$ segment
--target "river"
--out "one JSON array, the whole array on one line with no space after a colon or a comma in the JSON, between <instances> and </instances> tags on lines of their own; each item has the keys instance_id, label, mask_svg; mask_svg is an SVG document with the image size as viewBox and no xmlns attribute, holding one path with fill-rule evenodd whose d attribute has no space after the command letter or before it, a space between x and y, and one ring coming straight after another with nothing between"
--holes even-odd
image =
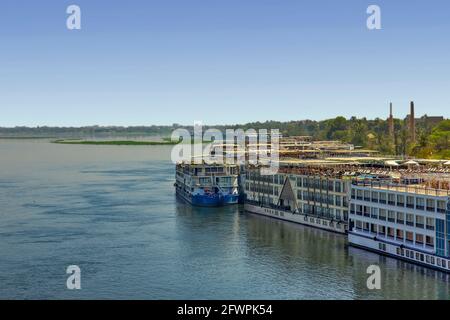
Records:
<instances>
[{"instance_id":1,"label":"river","mask_svg":"<svg viewBox=\"0 0 450 320\"><path fill-rule=\"evenodd\" d=\"M221 208L194 208L176 199L174 192L174 166L170 160L171 146L101 146L52 144L44 140L0 140L0 299L450 299L450 284L448 275L348 246L344 236L243 212L240 206ZM366 285L367 277L366 268L373 264L381 266L381 290L369 290ZM71 264L81 268L81 290L68 290L66 269Z\"/></svg>"}]
</instances>

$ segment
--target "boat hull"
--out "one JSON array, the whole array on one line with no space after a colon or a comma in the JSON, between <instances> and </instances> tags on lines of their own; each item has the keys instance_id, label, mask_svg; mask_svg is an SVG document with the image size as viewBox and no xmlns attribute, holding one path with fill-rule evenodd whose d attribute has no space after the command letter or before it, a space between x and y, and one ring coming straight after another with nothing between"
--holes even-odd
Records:
<instances>
[{"instance_id":1,"label":"boat hull","mask_svg":"<svg viewBox=\"0 0 450 320\"><path fill-rule=\"evenodd\" d=\"M291 212L284 210L275 209L263 207L253 204L245 203L244 210L248 212L265 216L281 220L287 221L304 225L338 233L345 234L347 230L346 224L344 223L333 222L327 219L325 219L309 216L302 214L295 214Z\"/></svg>"},{"instance_id":2,"label":"boat hull","mask_svg":"<svg viewBox=\"0 0 450 320\"><path fill-rule=\"evenodd\" d=\"M231 194L227 194L223 196L223 201L224 205L231 205L238 204L239 202L239 195Z\"/></svg>"},{"instance_id":3,"label":"boat hull","mask_svg":"<svg viewBox=\"0 0 450 320\"><path fill-rule=\"evenodd\" d=\"M190 203L195 206L210 207L215 207L223 205L223 197L219 195L212 195L214 196L208 195L193 195L192 197L191 195L191 199Z\"/></svg>"},{"instance_id":4,"label":"boat hull","mask_svg":"<svg viewBox=\"0 0 450 320\"><path fill-rule=\"evenodd\" d=\"M222 206L223 204L223 197L222 197L218 195L216 196L198 195L187 194L182 191L177 190L177 195L184 200L190 204L194 206L207 207L215 207Z\"/></svg>"}]
</instances>

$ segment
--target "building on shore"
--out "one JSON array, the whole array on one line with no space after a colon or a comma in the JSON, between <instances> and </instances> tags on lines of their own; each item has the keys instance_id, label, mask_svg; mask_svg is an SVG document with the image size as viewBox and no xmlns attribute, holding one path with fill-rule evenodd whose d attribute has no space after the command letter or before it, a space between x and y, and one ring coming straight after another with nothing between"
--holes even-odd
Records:
<instances>
[{"instance_id":1,"label":"building on shore","mask_svg":"<svg viewBox=\"0 0 450 320\"><path fill-rule=\"evenodd\" d=\"M416 143L417 139L418 128L430 128L435 126L439 124L440 122L446 119L442 116L430 116L426 115L426 114L419 118L415 118L415 105L414 101L410 101L410 110L409 114L405 117L404 122L408 130L408 138L409 142L413 144ZM389 117L387 119L387 132L391 140L395 145L395 124L393 112L393 105L394 104L390 103Z\"/></svg>"}]
</instances>

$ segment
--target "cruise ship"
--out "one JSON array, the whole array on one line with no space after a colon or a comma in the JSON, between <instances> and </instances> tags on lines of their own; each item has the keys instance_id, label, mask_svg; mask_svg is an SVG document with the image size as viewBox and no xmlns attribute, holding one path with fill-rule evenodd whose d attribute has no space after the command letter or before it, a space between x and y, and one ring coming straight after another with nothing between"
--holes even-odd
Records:
<instances>
[{"instance_id":1,"label":"cruise ship","mask_svg":"<svg viewBox=\"0 0 450 320\"><path fill-rule=\"evenodd\" d=\"M214 207L237 204L239 201L239 165L202 164L180 163L176 167L176 180L175 184L177 197L178 196L194 206Z\"/></svg>"},{"instance_id":2,"label":"cruise ship","mask_svg":"<svg viewBox=\"0 0 450 320\"><path fill-rule=\"evenodd\" d=\"M345 234L348 227L348 199L347 194L350 180L345 176L351 173L337 172L328 175L326 170L316 165L306 165L302 166L293 166L295 167L280 166L278 173L274 175L261 175L261 168L248 168L244 176L245 210L251 213L263 215L278 219L305 225L339 233Z\"/></svg>"},{"instance_id":3,"label":"cruise ship","mask_svg":"<svg viewBox=\"0 0 450 320\"><path fill-rule=\"evenodd\" d=\"M419 181L400 181L396 183L375 182L368 179L356 179L351 183L350 194L350 207L348 239L351 245L369 250L443 271L450 272L450 193L448 180L431 185Z\"/></svg>"}]
</instances>

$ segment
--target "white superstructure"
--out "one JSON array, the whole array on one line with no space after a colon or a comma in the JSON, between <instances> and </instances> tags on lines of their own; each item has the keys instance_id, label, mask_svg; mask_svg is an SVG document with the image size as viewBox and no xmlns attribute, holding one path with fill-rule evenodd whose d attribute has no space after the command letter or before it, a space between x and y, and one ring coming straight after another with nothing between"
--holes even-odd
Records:
<instances>
[{"instance_id":1,"label":"white superstructure","mask_svg":"<svg viewBox=\"0 0 450 320\"><path fill-rule=\"evenodd\" d=\"M349 237L349 243L353 245L442 270L450 271L450 191L437 188L431 188L418 184L417 185L380 183L369 181L358 181L354 180L351 185L350 194Z\"/></svg>"}]
</instances>

